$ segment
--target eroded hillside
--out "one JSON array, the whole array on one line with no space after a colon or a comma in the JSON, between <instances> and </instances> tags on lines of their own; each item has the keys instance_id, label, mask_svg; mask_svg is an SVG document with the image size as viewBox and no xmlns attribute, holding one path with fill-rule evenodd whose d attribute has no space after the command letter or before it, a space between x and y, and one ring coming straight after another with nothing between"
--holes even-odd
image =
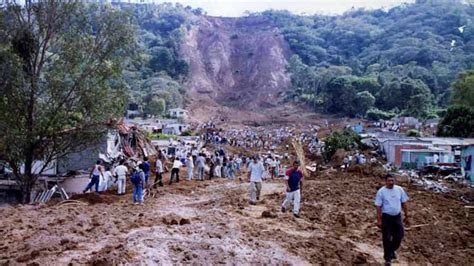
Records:
<instances>
[{"instance_id":1,"label":"eroded hillside","mask_svg":"<svg viewBox=\"0 0 474 266\"><path fill-rule=\"evenodd\" d=\"M264 17L223 18L209 17L199 17L187 34L181 49L182 56L189 62L190 70L188 86L192 101L191 107L192 113L206 116L206 112L201 110L208 110L213 107L223 106L228 111L233 109L248 111L260 111L267 108L276 106L281 99L282 94L290 85L290 80L286 70L287 61L291 54L289 47L283 38L273 26Z\"/></svg>"}]
</instances>

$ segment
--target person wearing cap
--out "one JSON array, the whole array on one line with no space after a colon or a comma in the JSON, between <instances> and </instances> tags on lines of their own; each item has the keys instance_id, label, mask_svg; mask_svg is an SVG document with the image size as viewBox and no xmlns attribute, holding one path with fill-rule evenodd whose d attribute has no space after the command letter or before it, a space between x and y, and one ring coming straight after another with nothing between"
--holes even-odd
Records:
<instances>
[{"instance_id":1,"label":"person wearing cap","mask_svg":"<svg viewBox=\"0 0 474 266\"><path fill-rule=\"evenodd\" d=\"M281 209L282 212L286 212L289 203L293 201L293 215L297 218L299 218L300 204L301 197L300 190L300 183L305 178L301 170L299 170L300 162L295 160L292 167L287 170L285 175L286 187L286 197L282 204Z\"/></svg>"},{"instance_id":2,"label":"person wearing cap","mask_svg":"<svg viewBox=\"0 0 474 266\"><path fill-rule=\"evenodd\" d=\"M250 204L252 205L256 205L256 203L259 199L260 197L260 193L262 186L263 176L265 172L265 169L262 162L258 160L258 156L254 156L253 160L249 165L249 171L248 176L250 184Z\"/></svg>"}]
</instances>

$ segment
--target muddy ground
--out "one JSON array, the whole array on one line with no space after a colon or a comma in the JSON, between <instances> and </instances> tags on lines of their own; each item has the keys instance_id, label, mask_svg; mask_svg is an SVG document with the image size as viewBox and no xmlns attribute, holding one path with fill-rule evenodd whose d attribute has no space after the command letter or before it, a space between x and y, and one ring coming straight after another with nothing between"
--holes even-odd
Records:
<instances>
[{"instance_id":1,"label":"muddy ground","mask_svg":"<svg viewBox=\"0 0 474 266\"><path fill-rule=\"evenodd\" d=\"M130 194L118 197L112 194L90 195L75 202L44 206L20 206L1 209L2 225L0 229L0 264L85 264L150 263L173 264L292 264L299 265L323 263L328 264L377 264L382 262L381 234L375 225L375 209L372 203L377 188L383 183L379 178L359 172L348 172L327 171L305 181L302 191L302 205L301 218L295 218L289 213L280 213L279 207L284 197L284 186L281 180L266 181L263 185L263 195L256 207L248 204L248 183L223 179L207 181L185 181L158 189L154 198L148 197L144 205L132 205ZM412 227L408 229L399 254L398 263L402 265L410 264L467 265L474 261L473 209L466 208L459 196L473 200L472 190L458 187L456 192L437 194L403 184L411 198L410 207Z\"/></svg>"}]
</instances>

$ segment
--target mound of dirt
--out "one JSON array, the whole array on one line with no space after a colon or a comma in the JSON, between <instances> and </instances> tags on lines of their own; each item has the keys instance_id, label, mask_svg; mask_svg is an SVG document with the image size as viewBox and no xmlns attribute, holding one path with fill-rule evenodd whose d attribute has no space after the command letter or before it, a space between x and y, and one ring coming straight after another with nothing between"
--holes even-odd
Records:
<instances>
[{"instance_id":1,"label":"mound of dirt","mask_svg":"<svg viewBox=\"0 0 474 266\"><path fill-rule=\"evenodd\" d=\"M101 203L109 204L114 202L117 201L117 196L112 195L107 193L87 193L83 194L77 194L72 196L71 199L73 200L77 200L89 203L90 204L103 204Z\"/></svg>"}]
</instances>

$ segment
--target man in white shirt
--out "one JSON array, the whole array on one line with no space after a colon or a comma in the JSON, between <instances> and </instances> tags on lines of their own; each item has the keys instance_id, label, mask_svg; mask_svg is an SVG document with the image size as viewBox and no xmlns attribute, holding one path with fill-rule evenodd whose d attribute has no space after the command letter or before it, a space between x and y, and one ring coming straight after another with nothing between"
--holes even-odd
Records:
<instances>
[{"instance_id":1,"label":"man in white shirt","mask_svg":"<svg viewBox=\"0 0 474 266\"><path fill-rule=\"evenodd\" d=\"M181 162L178 157L175 157L173 161L173 164L170 177L169 184L170 186L172 183L173 177L177 178L176 179L176 183L179 183L179 168L182 167L183 164Z\"/></svg>"},{"instance_id":2,"label":"man in white shirt","mask_svg":"<svg viewBox=\"0 0 474 266\"><path fill-rule=\"evenodd\" d=\"M188 177L188 181L191 181L193 177L194 161L193 156L189 153L186 161L187 173Z\"/></svg>"},{"instance_id":3,"label":"man in white shirt","mask_svg":"<svg viewBox=\"0 0 474 266\"><path fill-rule=\"evenodd\" d=\"M163 164L163 163L161 160L160 156L158 156L155 165L155 169L156 175L154 183L153 188L156 188L157 187L157 183L161 188L163 186L162 179L162 175L164 171Z\"/></svg>"},{"instance_id":4,"label":"man in white shirt","mask_svg":"<svg viewBox=\"0 0 474 266\"><path fill-rule=\"evenodd\" d=\"M126 182L126 176L128 172L128 168L124 165L124 161L122 160L120 163L120 165L116 167L114 172L117 177L118 189L118 194L121 195L125 194Z\"/></svg>"},{"instance_id":5,"label":"man in white shirt","mask_svg":"<svg viewBox=\"0 0 474 266\"><path fill-rule=\"evenodd\" d=\"M260 194L262 186L263 177L265 170L263 163L259 161L257 156L254 156L253 160L249 165L249 171L248 176L250 184L250 204L252 205L256 205L256 201L258 201L260 197Z\"/></svg>"},{"instance_id":6,"label":"man in white shirt","mask_svg":"<svg viewBox=\"0 0 474 266\"><path fill-rule=\"evenodd\" d=\"M396 259L396 251L399 247L404 236L404 230L401 215L401 211L403 208L404 216L404 222L407 226L409 224L407 202L409 198L402 187L395 185L395 177L388 175L385 177L386 181L386 185L378 190L375 200L375 204L377 209L377 226L382 229L385 265L390 265L392 259Z\"/></svg>"}]
</instances>

